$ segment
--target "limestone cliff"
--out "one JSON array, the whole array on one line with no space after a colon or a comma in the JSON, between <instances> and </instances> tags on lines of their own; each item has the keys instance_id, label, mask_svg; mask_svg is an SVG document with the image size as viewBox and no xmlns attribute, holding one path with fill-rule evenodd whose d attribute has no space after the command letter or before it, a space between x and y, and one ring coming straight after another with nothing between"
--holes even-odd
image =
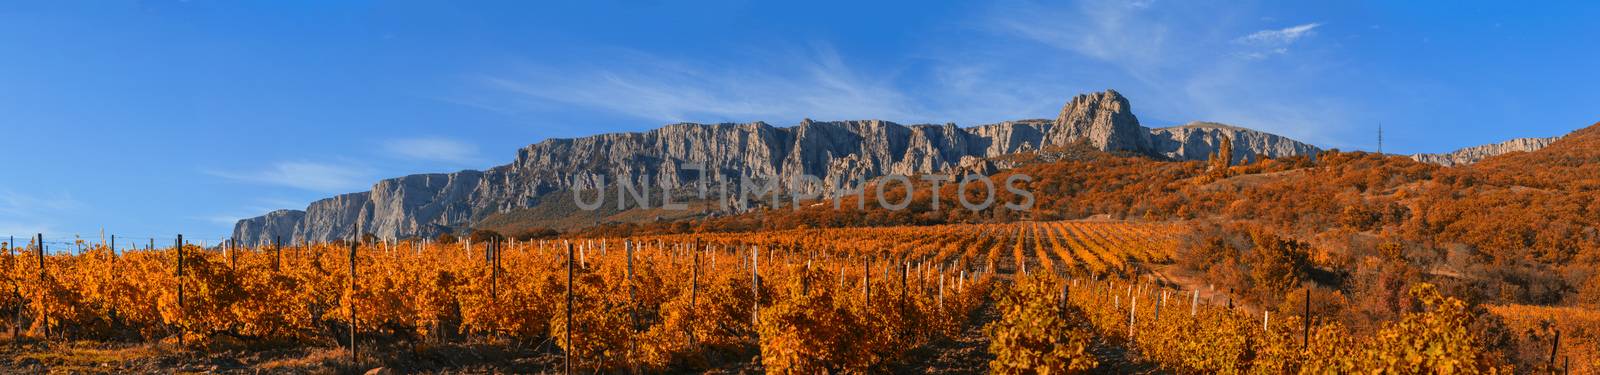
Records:
<instances>
[{"instance_id":1,"label":"limestone cliff","mask_svg":"<svg viewBox=\"0 0 1600 375\"><path fill-rule=\"evenodd\" d=\"M776 177L785 182L803 175L818 177L824 183L801 192L825 192L824 186L854 186L856 182L889 174L914 175L962 170L992 172L998 167L985 159L1084 140L1099 150L1129 152L1183 160L1204 159L1218 133L1232 135L1239 155L1289 156L1315 153L1316 148L1273 135L1214 124L1193 124L1182 127L1151 130L1140 126L1127 99L1113 90L1076 96L1066 103L1055 120L1019 120L965 128L954 125L903 125L881 120L837 121L804 121L790 127L775 127L762 122L711 124L679 123L644 132L611 133L573 139L549 139L520 149L512 163L482 171L414 175L378 181L370 191L347 194L314 202L304 211L280 211L236 223L233 237L246 244L263 244L279 237L287 240L320 242L352 237L358 233L371 233L382 238L429 237L471 225L489 215L534 206L555 191L591 190L600 185L615 187L619 180L639 186L645 183L681 193L700 185L701 173L690 166L704 166L707 186L715 189L720 180L736 187L740 176ZM660 202L659 189L649 201Z\"/></svg>"},{"instance_id":2,"label":"limestone cliff","mask_svg":"<svg viewBox=\"0 0 1600 375\"><path fill-rule=\"evenodd\" d=\"M1561 137L1551 137L1549 138L1520 138L1498 143L1464 148L1449 153L1429 154L1412 154L1411 158L1420 162L1439 164L1443 166L1454 166L1472 164L1487 158L1511 152L1530 152L1542 149Z\"/></svg>"}]
</instances>

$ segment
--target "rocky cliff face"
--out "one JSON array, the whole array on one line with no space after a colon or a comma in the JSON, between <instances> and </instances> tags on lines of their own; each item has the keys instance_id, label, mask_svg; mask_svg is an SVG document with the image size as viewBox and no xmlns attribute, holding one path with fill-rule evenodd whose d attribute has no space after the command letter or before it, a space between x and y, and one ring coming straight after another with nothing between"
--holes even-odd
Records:
<instances>
[{"instance_id":1,"label":"rocky cliff face","mask_svg":"<svg viewBox=\"0 0 1600 375\"><path fill-rule=\"evenodd\" d=\"M285 210L271 211L265 215L239 221L233 234L234 238L248 238L253 240L252 244L265 244L274 241L287 244L295 240L293 236L304 221L306 212L298 210Z\"/></svg>"},{"instance_id":2,"label":"rocky cliff face","mask_svg":"<svg viewBox=\"0 0 1600 375\"><path fill-rule=\"evenodd\" d=\"M1114 90L1108 90L1102 93L1094 93L1078 95L1069 101L1062 109L1048 135L1051 143L1061 144L1084 138L1093 146L1102 150L1121 150L1139 152L1147 152L1151 150L1149 132L1141 126L1131 111L1129 101Z\"/></svg>"},{"instance_id":3,"label":"rocky cliff face","mask_svg":"<svg viewBox=\"0 0 1600 375\"><path fill-rule=\"evenodd\" d=\"M1487 158L1512 152L1530 152L1539 150L1561 138L1559 137L1551 137L1549 138L1519 138L1500 143L1463 148L1449 153L1429 154L1412 154L1411 158L1420 162L1438 164L1444 166L1454 166L1472 164Z\"/></svg>"},{"instance_id":4,"label":"rocky cliff face","mask_svg":"<svg viewBox=\"0 0 1600 375\"><path fill-rule=\"evenodd\" d=\"M236 223L234 238L246 244L264 244L279 236L286 240L319 242L352 237L358 233L371 233L382 238L429 237L475 223L492 214L537 205L540 198L559 190L591 190L604 185L613 193L618 182L685 191L704 181L714 192L721 181L737 189L740 176L774 177L787 182L799 176L816 176L823 185L800 189L814 193L828 190L825 186L855 186L856 182L889 174L913 175L954 171L958 169L992 171L995 167L984 159L1083 140L1101 150L1134 152L1177 159L1204 159L1219 134L1231 134L1238 155L1288 156L1314 153L1316 148L1269 134L1218 125L1199 125L1153 130L1140 126L1126 98L1111 90L1071 98L1055 120L1021 120L964 128L953 125L903 125L881 120L845 121L804 121L791 127L776 127L760 122L740 124L675 124L645 132L604 134L574 139L551 139L522 148L512 163L482 171L414 175L380 181L370 191L342 195L314 202L304 211L280 211ZM648 201L660 205L660 189ZM615 204L617 195L609 193L606 204ZM693 169L689 165L704 166L705 174Z\"/></svg>"},{"instance_id":5,"label":"rocky cliff face","mask_svg":"<svg viewBox=\"0 0 1600 375\"><path fill-rule=\"evenodd\" d=\"M1150 130L1154 153L1173 160L1203 160L1216 153L1224 136L1232 142L1232 159L1237 164L1254 160L1261 156L1275 157L1290 155L1315 155L1322 150L1317 147L1284 137L1268 133L1211 122L1192 122L1185 125Z\"/></svg>"}]
</instances>

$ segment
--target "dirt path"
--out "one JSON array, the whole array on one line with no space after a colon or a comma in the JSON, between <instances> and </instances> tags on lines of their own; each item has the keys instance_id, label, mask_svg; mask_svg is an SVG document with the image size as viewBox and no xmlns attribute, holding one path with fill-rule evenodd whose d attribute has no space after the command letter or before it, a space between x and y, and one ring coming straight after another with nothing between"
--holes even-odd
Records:
<instances>
[{"instance_id":1,"label":"dirt path","mask_svg":"<svg viewBox=\"0 0 1600 375\"><path fill-rule=\"evenodd\" d=\"M988 351L989 339L983 331L983 326L999 318L999 314L991 299L985 303L971 318L964 330L955 337L934 342L912 355L913 361L906 367L895 372L903 374L982 374L988 372L988 362L994 358Z\"/></svg>"},{"instance_id":2,"label":"dirt path","mask_svg":"<svg viewBox=\"0 0 1600 375\"><path fill-rule=\"evenodd\" d=\"M1104 374L1164 374L1171 373L1162 370L1155 364L1141 360L1136 353L1119 343L1110 342L1100 335L1095 335L1090 351L1101 364L1090 372Z\"/></svg>"},{"instance_id":3,"label":"dirt path","mask_svg":"<svg viewBox=\"0 0 1600 375\"><path fill-rule=\"evenodd\" d=\"M1247 304L1240 300L1232 298L1226 290L1217 290L1199 278L1182 271L1175 265L1148 265L1146 277L1165 285L1185 291L1182 297L1191 298L1188 292L1196 290L1200 291L1198 300L1200 304L1225 305L1233 303L1236 308L1257 315L1261 311L1259 307Z\"/></svg>"}]
</instances>

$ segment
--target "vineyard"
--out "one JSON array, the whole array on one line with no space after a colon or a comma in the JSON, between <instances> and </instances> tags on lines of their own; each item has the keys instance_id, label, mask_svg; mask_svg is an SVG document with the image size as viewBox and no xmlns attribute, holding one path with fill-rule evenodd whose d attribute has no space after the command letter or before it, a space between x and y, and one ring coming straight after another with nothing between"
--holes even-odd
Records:
<instances>
[{"instance_id":1,"label":"vineyard","mask_svg":"<svg viewBox=\"0 0 1600 375\"><path fill-rule=\"evenodd\" d=\"M1136 353L1146 366L1181 373L1351 372L1377 368L1400 373L1509 371L1468 327L1475 323L1463 303L1424 285L1409 292L1427 307L1360 338L1336 323L1250 312L1196 290L1146 280L1147 267L1172 262L1178 242L1175 226L1113 222L1031 222L917 227L806 229L749 233L680 234L626 238L573 238L537 241L376 241L248 248L182 246L115 253L98 244L70 253L45 253L34 245L6 246L0 324L14 338L46 343L79 341L151 343L195 351L211 350L217 342L239 341L277 345L344 348L350 363L385 363L399 343L443 345L457 341L530 347L563 359L537 371L614 372L702 371L732 367L779 373L893 372L917 361L917 353L973 330L988 336L984 366L997 373L1115 371L1128 363L1110 363L1094 352L1109 346Z\"/></svg>"}]
</instances>

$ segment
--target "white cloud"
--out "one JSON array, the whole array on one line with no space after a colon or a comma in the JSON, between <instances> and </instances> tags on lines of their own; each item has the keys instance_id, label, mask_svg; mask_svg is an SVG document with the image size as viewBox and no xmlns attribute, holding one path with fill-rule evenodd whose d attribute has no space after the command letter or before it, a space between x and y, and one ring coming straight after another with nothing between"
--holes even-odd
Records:
<instances>
[{"instance_id":1,"label":"white cloud","mask_svg":"<svg viewBox=\"0 0 1600 375\"><path fill-rule=\"evenodd\" d=\"M619 57L596 62L593 69L585 71L566 71L538 65L527 65L513 73L479 77L478 81L489 88L511 94L513 103L480 99L451 99L502 112L509 108L559 109L564 106L576 106L622 114L651 121L694 122L744 121L811 118L826 119L923 119L922 112L885 77L870 76L853 70L830 46L818 44L806 52L774 58L774 64L759 64L761 69L745 69L720 66L712 62L677 59L625 50Z\"/></svg>"},{"instance_id":2,"label":"white cloud","mask_svg":"<svg viewBox=\"0 0 1600 375\"><path fill-rule=\"evenodd\" d=\"M1321 25L1321 23L1310 23L1274 30L1261 30L1239 38L1234 41L1243 44L1262 46L1283 46L1292 44L1301 39L1315 34L1315 29Z\"/></svg>"},{"instance_id":3,"label":"white cloud","mask_svg":"<svg viewBox=\"0 0 1600 375\"><path fill-rule=\"evenodd\" d=\"M479 162L479 151L476 145L452 139L432 137L416 138L393 139L382 142L382 149L388 154L398 158L410 160L433 161L460 164Z\"/></svg>"},{"instance_id":4,"label":"white cloud","mask_svg":"<svg viewBox=\"0 0 1600 375\"><path fill-rule=\"evenodd\" d=\"M283 186L321 192L338 192L358 189L370 183L371 179L370 173L366 168L353 166L303 161L283 161L274 163L265 169L247 172L221 171L209 170L208 174L232 180Z\"/></svg>"},{"instance_id":5,"label":"white cloud","mask_svg":"<svg viewBox=\"0 0 1600 375\"><path fill-rule=\"evenodd\" d=\"M995 4L958 26L981 32L959 38L931 38L911 56L883 71L855 65L822 42L796 54L753 47L744 55L709 60L614 50L579 67L531 63L502 72L471 77L477 91L441 99L505 114L528 112L602 111L645 120L639 126L673 121L724 122L854 119L882 119L906 123L956 123L968 125L1011 119L1053 117L1061 104L1075 94L1113 88L1129 95L1147 127L1191 120L1224 121L1317 142L1333 138L1323 129L1343 118L1344 103L1318 96L1317 73L1338 62L1316 54L1327 48L1308 42L1323 24L1319 22L1248 34L1263 17L1248 7L1234 7L1221 3L1090 0L1061 5L1014 0Z\"/></svg>"},{"instance_id":6,"label":"white cloud","mask_svg":"<svg viewBox=\"0 0 1600 375\"><path fill-rule=\"evenodd\" d=\"M244 215L222 214L214 215L199 217L196 218L213 224L231 227L236 224L240 220L246 218L257 216L258 215Z\"/></svg>"},{"instance_id":7,"label":"white cloud","mask_svg":"<svg viewBox=\"0 0 1600 375\"><path fill-rule=\"evenodd\" d=\"M1168 39L1168 26L1160 22L1150 22L1149 15L1153 2L1135 2L1100 0L1089 0L1065 7L1045 6L1028 2L1006 4L987 19L986 23L998 25L1002 32L1044 44L1058 49L1070 51L1105 62L1119 65L1137 78L1144 79L1169 62L1166 52Z\"/></svg>"},{"instance_id":8,"label":"white cloud","mask_svg":"<svg viewBox=\"0 0 1600 375\"><path fill-rule=\"evenodd\" d=\"M1152 127L1173 124L1153 123L1150 118L1165 118L1178 123L1193 120L1217 121L1267 131L1318 144L1339 143L1331 125L1341 124L1347 116L1347 103L1324 96L1315 88L1319 75L1338 63L1336 59L1287 56L1295 47L1320 52L1309 40L1323 24L1319 22L1249 33L1241 37L1238 30L1266 18L1249 8L1202 2L1164 3L1138 7L1125 2L1090 0L1067 5L1041 4L1027 2L999 4L978 21L978 25L1002 25L996 30L1000 35L1038 43L1050 49L1029 54L1032 61L1047 61L1068 66L1055 74L1101 82L1129 96L1137 115ZM1076 60L1086 59L1104 66L1109 75ZM1271 63L1262 60L1276 56L1292 57Z\"/></svg>"}]
</instances>

